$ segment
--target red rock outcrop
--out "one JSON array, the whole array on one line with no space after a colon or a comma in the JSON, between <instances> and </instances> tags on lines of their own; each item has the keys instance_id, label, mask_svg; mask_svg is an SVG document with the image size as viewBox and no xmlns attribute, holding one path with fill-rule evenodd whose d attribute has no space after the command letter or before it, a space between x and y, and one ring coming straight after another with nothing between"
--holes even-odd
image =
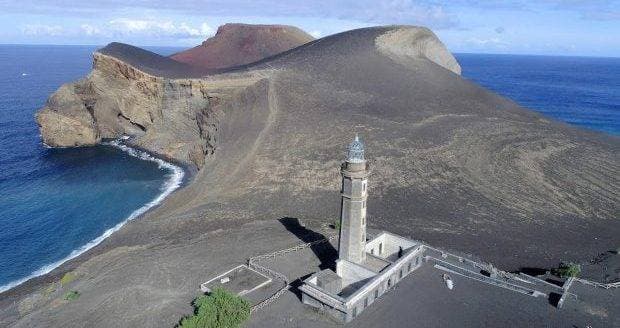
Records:
<instances>
[{"instance_id":1,"label":"red rock outcrop","mask_svg":"<svg viewBox=\"0 0 620 328\"><path fill-rule=\"evenodd\" d=\"M315 39L301 29L291 26L279 25L226 24L219 27L216 35L208 39L198 46L172 55L171 58L177 61L206 70L215 70L242 65L254 62L294 48Z\"/></svg>"}]
</instances>

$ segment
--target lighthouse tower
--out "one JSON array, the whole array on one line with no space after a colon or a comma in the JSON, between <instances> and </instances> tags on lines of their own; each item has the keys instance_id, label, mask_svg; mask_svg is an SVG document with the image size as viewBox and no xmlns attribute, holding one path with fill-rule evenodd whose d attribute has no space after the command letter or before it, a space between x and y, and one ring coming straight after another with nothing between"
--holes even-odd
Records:
<instances>
[{"instance_id":1,"label":"lighthouse tower","mask_svg":"<svg viewBox=\"0 0 620 328\"><path fill-rule=\"evenodd\" d=\"M345 161L341 166L342 183L341 190L340 236L339 239L339 260L344 260L360 264L364 262L366 258L365 250L366 238L366 218L367 178L369 174L368 166L364 156L364 146L357 135L347 148L347 156Z\"/></svg>"}]
</instances>

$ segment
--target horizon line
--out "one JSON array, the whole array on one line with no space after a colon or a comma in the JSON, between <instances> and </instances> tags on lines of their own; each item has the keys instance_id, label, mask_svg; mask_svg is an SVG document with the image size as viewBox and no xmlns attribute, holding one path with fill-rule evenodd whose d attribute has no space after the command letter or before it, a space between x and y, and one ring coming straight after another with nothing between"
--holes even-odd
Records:
<instances>
[{"instance_id":1,"label":"horizon line","mask_svg":"<svg viewBox=\"0 0 620 328\"><path fill-rule=\"evenodd\" d=\"M516 53L494 52L481 52L459 51L449 51L453 54L462 54L466 55L470 54L474 55L495 55L518 56L529 56L552 57L564 57L571 58L569 57L586 58L609 58L611 59L620 58L620 55L595 55L573 54L555 54L533 53ZM4 43L0 42L0 46L43 46L66 47L105 47L107 44L64 44L42 43ZM137 45L126 43L125 44L143 48L147 47L154 48L169 48L190 49L199 45L187 46L161 45ZM113 42L123 43L125 42L113 41L108 44L109 44Z\"/></svg>"}]
</instances>

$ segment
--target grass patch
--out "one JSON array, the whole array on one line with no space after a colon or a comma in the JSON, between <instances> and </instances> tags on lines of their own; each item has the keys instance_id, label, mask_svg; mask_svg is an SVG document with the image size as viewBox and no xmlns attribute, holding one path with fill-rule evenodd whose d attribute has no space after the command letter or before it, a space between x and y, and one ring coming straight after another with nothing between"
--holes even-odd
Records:
<instances>
[{"instance_id":1,"label":"grass patch","mask_svg":"<svg viewBox=\"0 0 620 328\"><path fill-rule=\"evenodd\" d=\"M63 299L67 301L72 301L77 299L80 297L80 293L77 291L73 290L68 292L64 295Z\"/></svg>"},{"instance_id":2,"label":"grass patch","mask_svg":"<svg viewBox=\"0 0 620 328\"><path fill-rule=\"evenodd\" d=\"M43 293L45 297L49 296L57 290L57 288L56 283L50 283L45 289Z\"/></svg>"},{"instance_id":3,"label":"grass patch","mask_svg":"<svg viewBox=\"0 0 620 328\"><path fill-rule=\"evenodd\" d=\"M581 266L578 264L571 262L561 262L557 269L553 269L553 274L554 274L562 278L577 277L581 272Z\"/></svg>"},{"instance_id":4,"label":"grass patch","mask_svg":"<svg viewBox=\"0 0 620 328\"><path fill-rule=\"evenodd\" d=\"M183 318L180 322L177 327L182 328L234 328L238 327L250 317L250 303L246 300L221 288L216 288L208 295L200 296L193 301L194 311L193 315Z\"/></svg>"},{"instance_id":5,"label":"grass patch","mask_svg":"<svg viewBox=\"0 0 620 328\"><path fill-rule=\"evenodd\" d=\"M340 231L341 227L341 221L339 220L337 220L333 222L330 226L334 229L338 231Z\"/></svg>"},{"instance_id":6,"label":"grass patch","mask_svg":"<svg viewBox=\"0 0 620 328\"><path fill-rule=\"evenodd\" d=\"M60 283L62 287L66 286L77 278L77 276L75 273L71 272L66 272L60 280Z\"/></svg>"}]
</instances>

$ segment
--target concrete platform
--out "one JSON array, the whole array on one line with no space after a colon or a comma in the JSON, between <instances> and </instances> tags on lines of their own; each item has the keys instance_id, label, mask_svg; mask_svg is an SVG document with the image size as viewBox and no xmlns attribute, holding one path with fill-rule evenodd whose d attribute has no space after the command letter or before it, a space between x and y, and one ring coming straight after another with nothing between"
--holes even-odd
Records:
<instances>
[{"instance_id":1,"label":"concrete platform","mask_svg":"<svg viewBox=\"0 0 620 328\"><path fill-rule=\"evenodd\" d=\"M272 282L272 279L244 265L240 265L207 281L200 286L201 291L208 293L216 288L222 288L227 290L240 296L243 296L266 286Z\"/></svg>"}]
</instances>

